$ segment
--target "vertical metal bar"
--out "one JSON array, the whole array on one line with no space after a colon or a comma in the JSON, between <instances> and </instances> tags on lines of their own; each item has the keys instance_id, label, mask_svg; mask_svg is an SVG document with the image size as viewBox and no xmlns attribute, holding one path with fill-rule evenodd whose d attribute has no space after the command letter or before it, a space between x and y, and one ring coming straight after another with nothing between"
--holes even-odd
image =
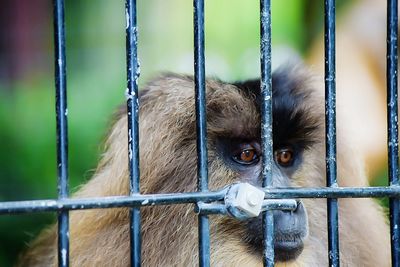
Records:
<instances>
[{"instance_id":1,"label":"vertical metal bar","mask_svg":"<svg viewBox=\"0 0 400 267\"><path fill-rule=\"evenodd\" d=\"M327 187L337 187L336 143L336 86L335 79L336 79L335 68L335 0L325 0L325 107L326 115L325 119L326 133L326 169ZM337 199L331 199L333 198L327 200L328 239L329 259L329 266L340 266L339 257L338 211L338 206Z\"/></svg>"},{"instance_id":2,"label":"vertical metal bar","mask_svg":"<svg viewBox=\"0 0 400 267\"><path fill-rule=\"evenodd\" d=\"M55 51L55 74L56 96L56 116L57 128L56 132L57 136L57 164L58 186L58 198L63 199L68 197L68 151L67 108L66 74L65 38L64 0L54 0L54 29ZM69 265L69 215L68 211L58 212L58 265L65 267Z\"/></svg>"},{"instance_id":3,"label":"vertical metal bar","mask_svg":"<svg viewBox=\"0 0 400 267\"><path fill-rule=\"evenodd\" d=\"M262 160L263 166L262 170L263 180L263 187L269 187L272 183L273 144L272 125L272 87L271 64L271 5L270 0L260 0L260 32L261 36L260 41L261 80L261 93L263 101L261 111L261 124L262 152L263 155ZM265 211L263 215L264 242L263 261L264 266L274 266L274 228L273 215L272 211Z\"/></svg>"},{"instance_id":4,"label":"vertical metal bar","mask_svg":"<svg viewBox=\"0 0 400 267\"><path fill-rule=\"evenodd\" d=\"M198 190L202 192L208 191L207 141L206 122L206 100L205 77L204 39L204 0L194 0L193 4L194 8L194 64L195 86L196 118L197 142L197 150L198 162L197 166L198 172ZM199 215L198 220L199 250L199 266L204 267L210 266L210 251L209 220L207 215Z\"/></svg>"},{"instance_id":5,"label":"vertical metal bar","mask_svg":"<svg viewBox=\"0 0 400 267\"><path fill-rule=\"evenodd\" d=\"M140 193L139 182L140 173L139 170L139 127L138 123L139 115L138 88L138 80L140 72L137 54L137 39L136 0L127 0L125 5L126 19L126 45L127 67L127 90L126 94L127 98L128 126L128 152L129 160L130 182L130 195L134 195ZM130 234L131 256L131 266L135 266L137 267L141 265L141 222L140 207L130 208Z\"/></svg>"},{"instance_id":6,"label":"vertical metal bar","mask_svg":"<svg viewBox=\"0 0 400 267\"><path fill-rule=\"evenodd\" d=\"M387 98L388 112L387 116L388 126L388 160L389 178L390 186L399 186L400 184L399 178L398 133L398 94L397 90L398 86L398 56L397 52L398 46L398 0L388 0L387 5L387 86ZM392 258L392 266L400 266L400 220L399 207L400 203L399 199L390 198L390 209L391 242Z\"/></svg>"}]
</instances>

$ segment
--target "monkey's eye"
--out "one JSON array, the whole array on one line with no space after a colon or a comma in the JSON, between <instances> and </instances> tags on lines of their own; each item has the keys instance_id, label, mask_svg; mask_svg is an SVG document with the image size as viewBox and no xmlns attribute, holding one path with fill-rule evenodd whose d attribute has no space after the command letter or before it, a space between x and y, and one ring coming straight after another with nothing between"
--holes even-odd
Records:
<instances>
[{"instance_id":1,"label":"monkey's eye","mask_svg":"<svg viewBox=\"0 0 400 267\"><path fill-rule=\"evenodd\" d=\"M244 146L240 148L237 152L233 153L233 157L232 155L233 160L240 164L249 165L255 163L257 163L259 160L259 156L257 152L256 148L250 145L244 145Z\"/></svg>"},{"instance_id":2,"label":"monkey's eye","mask_svg":"<svg viewBox=\"0 0 400 267\"><path fill-rule=\"evenodd\" d=\"M275 154L276 161L280 166L287 167L291 166L293 162L294 158L294 152L292 149L288 148L284 148L276 151Z\"/></svg>"}]
</instances>

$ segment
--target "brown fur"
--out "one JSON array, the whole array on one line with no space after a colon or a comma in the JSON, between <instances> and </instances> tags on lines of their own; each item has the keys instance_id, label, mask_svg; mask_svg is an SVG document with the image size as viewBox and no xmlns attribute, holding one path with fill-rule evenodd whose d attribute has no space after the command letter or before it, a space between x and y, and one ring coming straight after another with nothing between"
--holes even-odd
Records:
<instances>
[{"instance_id":1,"label":"brown fur","mask_svg":"<svg viewBox=\"0 0 400 267\"><path fill-rule=\"evenodd\" d=\"M141 98L140 117L140 153L141 193L196 191L196 143L193 81L191 77L169 76L155 80L147 86ZM117 209L74 211L70 212L70 266L129 266L129 233L128 208ZM186 205L167 206L142 208L142 266L197 266L197 219L192 206ZM218 189L241 178L221 160L215 152L215 136L252 135L259 124L259 114L252 101L234 86L216 81L207 81L207 97L210 189ZM370 199L344 199L339 201L341 266L390 266L389 232L381 209ZM127 156L127 139L126 114L118 118L108 137L106 150L93 178L76 193L75 197L93 197L119 195L127 195L129 191ZM243 242L246 232L241 222L222 216L211 216L211 266L262 266L262 257ZM326 199L313 200L303 200L308 212L310 233L302 253L294 262L276 264L280 266L327 266ZM293 176L293 186L325 186L323 128L315 133L319 141L304 153L302 166ZM52 226L40 235L21 259L19 266L55 266L57 262L56 243L56 227ZM339 129L338 160L340 186L366 186L366 180L363 168L356 155L353 155ZM297 108L307 110L311 118L323 119L323 109L316 103L324 103L320 95L313 91L314 100Z\"/></svg>"}]
</instances>

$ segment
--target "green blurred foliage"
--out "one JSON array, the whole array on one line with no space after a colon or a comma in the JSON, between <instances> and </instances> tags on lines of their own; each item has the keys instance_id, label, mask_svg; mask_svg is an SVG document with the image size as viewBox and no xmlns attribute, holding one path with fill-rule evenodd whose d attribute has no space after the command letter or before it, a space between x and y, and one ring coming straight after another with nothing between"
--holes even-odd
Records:
<instances>
[{"instance_id":1,"label":"green blurred foliage","mask_svg":"<svg viewBox=\"0 0 400 267\"><path fill-rule=\"evenodd\" d=\"M90 177L101 152L101 145L114 111L125 100L124 95L126 86L125 53L125 14L123 1L92 0L66 1L67 56L68 76L69 159L70 192L74 192L76 187ZM0 90L0 201L57 198L55 111L53 65L49 65L49 71L44 73L35 72L11 83L9 90ZM218 0L206 2L206 69L208 75L230 80L257 77L259 72L259 0L238 1ZM141 66L140 87L158 72L167 71L193 73L192 1L182 0L147 0L138 2L139 51ZM321 30L322 1L274 0L272 4L273 42L274 47L286 46L300 54L305 52L310 41ZM2 216L0 220L0 266L10 266L24 246L46 225L54 221L54 214L30 214L24 215ZM52 63L53 47L52 40L48 39L48 61ZM273 56L273 62L281 60Z\"/></svg>"}]
</instances>

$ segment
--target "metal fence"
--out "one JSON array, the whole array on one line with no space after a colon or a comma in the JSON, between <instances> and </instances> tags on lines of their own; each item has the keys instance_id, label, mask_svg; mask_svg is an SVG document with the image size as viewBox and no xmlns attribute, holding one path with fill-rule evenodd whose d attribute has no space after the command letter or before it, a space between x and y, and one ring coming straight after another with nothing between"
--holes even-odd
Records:
<instances>
[{"instance_id":1,"label":"metal fence","mask_svg":"<svg viewBox=\"0 0 400 267\"><path fill-rule=\"evenodd\" d=\"M139 180L138 89L137 83L139 75L137 49L136 0L126 0L126 28L128 132L129 159L130 179L130 196L76 199L68 198L68 144L67 127L66 76L64 0L54 0L55 71L56 91L57 138L58 200L44 200L5 202L0 202L0 214L10 214L49 211L58 212L58 258L59 266L69 266L69 210L122 207L130 207L131 266L141 266L141 229L140 206L167 205L182 203L195 203L199 212L198 224L199 238L199 266L210 266L210 247L208 214L227 212L222 205L214 202L224 200L226 189L208 192L207 145L205 97L204 19L204 0L194 0L194 59L198 160L198 192L144 195L140 194ZM264 101L262 105L262 117L263 185L266 199L311 198L327 198L328 220L329 266L339 266L338 198L359 198L390 197L390 215L392 266L400 266L400 223L399 204L400 190L398 158L398 127L397 122L398 114L397 79L398 5L397 0L387 0L387 83L389 171L390 186L382 187L337 187L336 158L335 75L335 0L325 0L325 97L326 119L326 165L327 187L319 188L296 188L278 189L270 187L272 176L273 149L272 144L272 90L271 67L271 7L270 0L260 0L260 14L261 36L260 41L261 79L261 91ZM263 214L264 240L264 266L274 266L274 229L272 211L267 208ZM290 202L284 202L288 209L292 208Z\"/></svg>"}]
</instances>

